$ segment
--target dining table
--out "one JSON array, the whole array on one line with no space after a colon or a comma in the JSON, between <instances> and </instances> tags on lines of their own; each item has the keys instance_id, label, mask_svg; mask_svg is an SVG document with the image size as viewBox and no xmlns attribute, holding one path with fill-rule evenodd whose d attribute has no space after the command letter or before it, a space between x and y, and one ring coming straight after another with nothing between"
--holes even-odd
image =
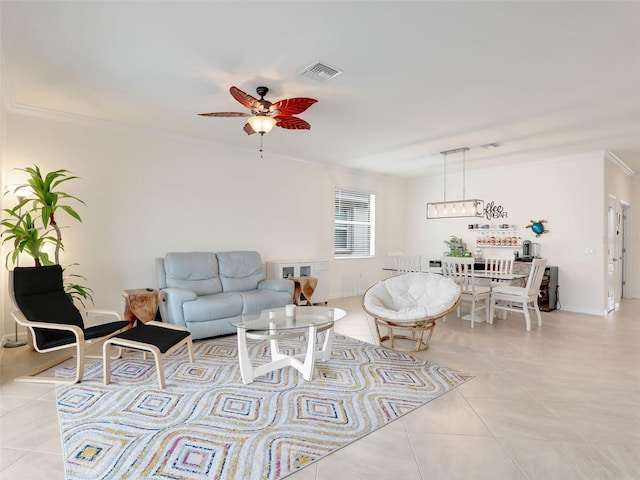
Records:
<instances>
[{"instance_id":1,"label":"dining table","mask_svg":"<svg viewBox=\"0 0 640 480\"><path fill-rule=\"evenodd\" d=\"M480 282L478 284L490 286L489 283L496 282L504 283L505 282L514 282L518 280L522 280L527 278L529 274L509 273L505 273L493 271L479 270L474 270L474 279L489 281L484 283ZM442 274L442 267L427 267L429 268L420 270L421 273L425 273ZM387 271L395 273L399 270L385 266L382 271Z\"/></svg>"},{"instance_id":2,"label":"dining table","mask_svg":"<svg viewBox=\"0 0 640 480\"><path fill-rule=\"evenodd\" d=\"M514 273L505 273L493 271L479 270L474 270L473 277L475 285L486 286L493 288L500 285L509 284L520 286L525 286L528 274ZM422 269L419 273L429 273L442 275L442 267L429 267L426 269ZM398 270L390 267L384 267L383 270L397 274ZM475 319L476 323L484 321L484 317L476 314ZM464 320L471 321L471 315L470 313L459 318Z\"/></svg>"}]
</instances>

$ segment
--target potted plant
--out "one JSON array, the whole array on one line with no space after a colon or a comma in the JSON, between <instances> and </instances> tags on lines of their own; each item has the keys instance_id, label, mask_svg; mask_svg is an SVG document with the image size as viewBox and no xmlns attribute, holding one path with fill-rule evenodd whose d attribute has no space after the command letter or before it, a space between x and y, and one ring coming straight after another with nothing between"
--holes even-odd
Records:
<instances>
[{"instance_id":1,"label":"potted plant","mask_svg":"<svg viewBox=\"0 0 640 480\"><path fill-rule=\"evenodd\" d=\"M445 256L454 257L471 257L471 252L467 252L466 246L462 239L458 237L452 235L449 240L444 241L445 245L449 248L449 252L445 253Z\"/></svg>"},{"instance_id":2,"label":"potted plant","mask_svg":"<svg viewBox=\"0 0 640 480\"><path fill-rule=\"evenodd\" d=\"M29 175L26 183L14 186L4 193L13 193L19 201L13 208L5 209L6 218L1 221L3 229L0 234L3 238L2 243L12 242L13 249L7 254L5 265L8 269L9 261L17 265L21 254L26 253L32 257L36 266L59 264L59 252L64 249L61 226L57 223L56 213L63 211L76 220L82 222L81 217L68 202L72 201L85 205L83 201L74 196L59 190L60 184L79 178L64 169L43 174L37 165L20 169ZM77 300L84 306L84 300L93 300L91 289L75 283L75 279L85 277L75 274L68 274L65 278L65 290L72 300ZM50 244L54 251L54 260L50 259L44 248ZM29 196L22 196L25 191L29 192Z\"/></svg>"},{"instance_id":3,"label":"potted plant","mask_svg":"<svg viewBox=\"0 0 640 480\"><path fill-rule=\"evenodd\" d=\"M13 208L4 210L8 217L0 223L4 228L2 234L5 238L2 242L13 241L13 250L6 256L5 265L8 268L9 259L12 263L17 264L19 255L24 251L34 259L35 266L48 265L52 263L44 249L47 244L55 242L55 238L48 235L50 231L36 227L34 220L29 212L22 214L18 206Z\"/></svg>"}]
</instances>

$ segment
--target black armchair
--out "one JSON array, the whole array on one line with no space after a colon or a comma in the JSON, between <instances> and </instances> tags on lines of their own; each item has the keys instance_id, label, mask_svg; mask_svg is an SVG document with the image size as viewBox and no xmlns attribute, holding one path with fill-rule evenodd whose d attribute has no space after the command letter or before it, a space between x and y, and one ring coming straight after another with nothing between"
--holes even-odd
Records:
<instances>
[{"instance_id":1,"label":"black armchair","mask_svg":"<svg viewBox=\"0 0 640 480\"><path fill-rule=\"evenodd\" d=\"M75 377L71 379L54 377L47 377L34 374L17 378L16 381L48 382L68 384L76 383L82 380L87 348L94 343L108 338L116 334L129 325L129 321L121 320L119 312L104 310L87 310L86 313L112 314L119 320L90 327L85 327L82 313L75 306L64 290L62 269L60 265L39 267L16 267L9 275L9 283L13 301L18 310L11 313L15 321L31 330L35 350L42 353L76 346L77 367ZM44 368L55 367L55 363Z\"/></svg>"}]
</instances>

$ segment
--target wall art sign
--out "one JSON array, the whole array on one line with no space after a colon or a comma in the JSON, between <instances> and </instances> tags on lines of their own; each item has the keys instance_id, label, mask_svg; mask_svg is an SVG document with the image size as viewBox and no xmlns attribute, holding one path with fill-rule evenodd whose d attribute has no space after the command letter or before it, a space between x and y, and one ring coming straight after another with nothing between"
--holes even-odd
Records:
<instances>
[{"instance_id":1,"label":"wall art sign","mask_svg":"<svg viewBox=\"0 0 640 480\"><path fill-rule=\"evenodd\" d=\"M494 201L486 203L484 211L485 217L489 220L493 218L508 218L508 212L504 211L503 206L499 205L496 205Z\"/></svg>"}]
</instances>

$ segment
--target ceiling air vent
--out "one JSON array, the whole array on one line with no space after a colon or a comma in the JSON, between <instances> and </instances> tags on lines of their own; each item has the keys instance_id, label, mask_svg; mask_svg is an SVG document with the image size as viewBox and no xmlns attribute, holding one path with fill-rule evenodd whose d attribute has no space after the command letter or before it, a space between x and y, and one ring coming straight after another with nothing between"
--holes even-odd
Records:
<instances>
[{"instance_id":1,"label":"ceiling air vent","mask_svg":"<svg viewBox=\"0 0 640 480\"><path fill-rule=\"evenodd\" d=\"M313 78L320 81L327 81L332 79L342 74L342 71L330 66L325 63L318 60L304 69L299 73L302 76Z\"/></svg>"}]
</instances>

